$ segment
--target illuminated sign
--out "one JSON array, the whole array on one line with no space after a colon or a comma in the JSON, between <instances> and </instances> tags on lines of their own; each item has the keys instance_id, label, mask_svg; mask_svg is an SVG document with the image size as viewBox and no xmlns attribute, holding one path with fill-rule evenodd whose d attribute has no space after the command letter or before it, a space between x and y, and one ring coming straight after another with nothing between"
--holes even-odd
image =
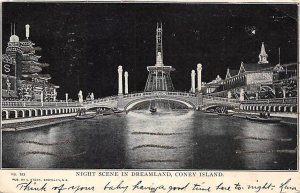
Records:
<instances>
[{"instance_id":1,"label":"illuminated sign","mask_svg":"<svg viewBox=\"0 0 300 193\"><path fill-rule=\"evenodd\" d=\"M3 63L2 73L8 75L14 75L15 67L13 64L5 63Z\"/></svg>"}]
</instances>

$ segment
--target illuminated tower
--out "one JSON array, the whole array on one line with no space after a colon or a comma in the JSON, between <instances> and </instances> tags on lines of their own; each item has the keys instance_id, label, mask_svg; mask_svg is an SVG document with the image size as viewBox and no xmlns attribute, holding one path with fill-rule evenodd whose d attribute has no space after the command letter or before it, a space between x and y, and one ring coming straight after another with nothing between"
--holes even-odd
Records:
<instances>
[{"instance_id":1,"label":"illuminated tower","mask_svg":"<svg viewBox=\"0 0 300 193\"><path fill-rule=\"evenodd\" d=\"M264 42L262 42L261 51L259 55L259 62L257 63L262 64L270 63L267 61L267 59L268 56L265 50Z\"/></svg>"},{"instance_id":2,"label":"illuminated tower","mask_svg":"<svg viewBox=\"0 0 300 193\"><path fill-rule=\"evenodd\" d=\"M19 37L16 35L15 24L11 24L11 35L8 42L5 54L2 55L2 68L3 78L2 82L6 82L8 90L12 90L16 92L17 92L17 89L18 81L20 78L20 65L17 65L17 59L22 52L20 45Z\"/></svg>"},{"instance_id":3,"label":"illuminated tower","mask_svg":"<svg viewBox=\"0 0 300 193\"><path fill-rule=\"evenodd\" d=\"M148 66L147 69L149 73L146 85L144 90L147 91L174 91L174 89L170 75L170 72L176 70L170 66L164 66L163 59L163 54L162 33L162 23L158 23L157 25L156 36L156 62L155 66Z\"/></svg>"}]
</instances>

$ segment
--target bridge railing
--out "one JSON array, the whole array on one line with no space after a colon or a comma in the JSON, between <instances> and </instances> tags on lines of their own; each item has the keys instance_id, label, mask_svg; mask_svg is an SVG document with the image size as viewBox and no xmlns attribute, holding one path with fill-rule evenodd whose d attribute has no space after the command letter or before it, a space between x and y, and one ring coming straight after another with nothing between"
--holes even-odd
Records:
<instances>
[{"instance_id":1,"label":"bridge railing","mask_svg":"<svg viewBox=\"0 0 300 193\"><path fill-rule=\"evenodd\" d=\"M69 107L75 106L79 106L81 105L77 102L47 102L29 101L3 101L2 103L2 107L60 107L71 106Z\"/></svg>"},{"instance_id":2,"label":"bridge railing","mask_svg":"<svg viewBox=\"0 0 300 193\"><path fill-rule=\"evenodd\" d=\"M246 104L297 104L297 97L291 97L289 98L279 98L267 99L251 100L244 101L241 103Z\"/></svg>"},{"instance_id":3,"label":"bridge railing","mask_svg":"<svg viewBox=\"0 0 300 193\"><path fill-rule=\"evenodd\" d=\"M231 99L219 97L216 97L207 95L203 95L203 98L206 99L214 100L228 102L236 103L240 103L240 101L236 99Z\"/></svg>"},{"instance_id":4,"label":"bridge railing","mask_svg":"<svg viewBox=\"0 0 300 193\"><path fill-rule=\"evenodd\" d=\"M94 103L107 102L116 101L118 98L118 96L112 96L108 97L96 99L92 101L91 100L89 101L84 101L83 104L89 104Z\"/></svg>"},{"instance_id":5,"label":"bridge railing","mask_svg":"<svg viewBox=\"0 0 300 193\"><path fill-rule=\"evenodd\" d=\"M124 95L123 94L123 98L132 98L146 96L171 96L190 97L194 97L197 95L192 93L177 92L159 91L155 91L153 92L140 92ZM118 100L118 96L116 95L114 96L113 96L102 98L96 99L92 101L91 100L87 101L84 101L83 104L86 105L96 103L101 103L110 102Z\"/></svg>"},{"instance_id":6,"label":"bridge railing","mask_svg":"<svg viewBox=\"0 0 300 193\"><path fill-rule=\"evenodd\" d=\"M161 91L156 91L154 92L146 92L136 93L125 95L124 94L124 98L130 98L142 96L180 96L191 97L195 97L196 95L192 93L175 92Z\"/></svg>"},{"instance_id":7,"label":"bridge railing","mask_svg":"<svg viewBox=\"0 0 300 193\"><path fill-rule=\"evenodd\" d=\"M143 92L141 93L136 93L124 95L123 98L131 98L139 96L149 96L152 94L149 92Z\"/></svg>"},{"instance_id":8,"label":"bridge railing","mask_svg":"<svg viewBox=\"0 0 300 193\"><path fill-rule=\"evenodd\" d=\"M194 97L197 95L192 93L177 92L159 91L155 91L153 92L140 92L124 95L123 94L123 98L132 98L146 96L171 96L190 97ZM86 105L96 103L101 103L110 102L118 100L118 96L116 95L114 96L113 96L102 98L96 99L92 101L84 101L83 104Z\"/></svg>"},{"instance_id":9,"label":"bridge railing","mask_svg":"<svg viewBox=\"0 0 300 193\"><path fill-rule=\"evenodd\" d=\"M170 95L179 96L194 97L197 95L193 93L176 92L167 92L169 96Z\"/></svg>"}]
</instances>

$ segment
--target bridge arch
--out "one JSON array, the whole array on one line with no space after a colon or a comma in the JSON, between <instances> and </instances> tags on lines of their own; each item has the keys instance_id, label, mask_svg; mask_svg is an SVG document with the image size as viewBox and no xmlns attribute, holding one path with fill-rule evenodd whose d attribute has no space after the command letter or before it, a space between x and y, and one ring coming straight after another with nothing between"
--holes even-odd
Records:
<instances>
[{"instance_id":1,"label":"bridge arch","mask_svg":"<svg viewBox=\"0 0 300 193\"><path fill-rule=\"evenodd\" d=\"M30 112L31 110L31 115L34 117L38 116L38 112L37 109L31 109Z\"/></svg>"},{"instance_id":2,"label":"bridge arch","mask_svg":"<svg viewBox=\"0 0 300 193\"><path fill-rule=\"evenodd\" d=\"M7 110L2 110L2 119L9 119L9 111Z\"/></svg>"},{"instance_id":3,"label":"bridge arch","mask_svg":"<svg viewBox=\"0 0 300 193\"><path fill-rule=\"evenodd\" d=\"M235 108L234 107L229 105L221 104L211 104L209 105L203 106L202 109L203 110L216 109L218 107L226 107L226 108L231 110ZM244 108L246 107L241 107Z\"/></svg>"},{"instance_id":4,"label":"bridge arch","mask_svg":"<svg viewBox=\"0 0 300 193\"><path fill-rule=\"evenodd\" d=\"M136 99L129 102L124 106L124 110L128 111L132 109L135 106L139 104L144 102L151 101L154 99L158 99L163 101L167 101L176 102L181 104L185 106L190 109L196 109L196 105L189 101L181 98L175 98L171 97L165 98L163 97L157 98L157 96L152 96L154 97L145 97Z\"/></svg>"},{"instance_id":5,"label":"bridge arch","mask_svg":"<svg viewBox=\"0 0 300 193\"><path fill-rule=\"evenodd\" d=\"M31 111L32 110L28 109L23 110L25 111L25 117L31 117Z\"/></svg>"},{"instance_id":6,"label":"bridge arch","mask_svg":"<svg viewBox=\"0 0 300 193\"><path fill-rule=\"evenodd\" d=\"M94 103L93 105L89 106L85 106L85 109L88 110L99 108L103 108L110 109L114 108L114 107L107 105L98 104Z\"/></svg>"},{"instance_id":7,"label":"bridge arch","mask_svg":"<svg viewBox=\"0 0 300 193\"><path fill-rule=\"evenodd\" d=\"M43 116L43 110L42 109L38 109L37 112L37 116Z\"/></svg>"},{"instance_id":8,"label":"bridge arch","mask_svg":"<svg viewBox=\"0 0 300 193\"><path fill-rule=\"evenodd\" d=\"M17 113L17 117L21 117L24 118L25 117L25 113L24 110L18 110Z\"/></svg>"},{"instance_id":9,"label":"bridge arch","mask_svg":"<svg viewBox=\"0 0 300 193\"><path fill-rule=\"evenodd\" d=\"M18 118L18 111L16 110L13 110L9 111L9 118Z\"/></svg>"},{"instance_id":10,"label":"bridge arch","mask_svg":"<svg viewBox=\"0 0 300 193\"><path fill-rule=\"evenodd\" d=\"M275 93L274 89L267 85L262 85L261 88L262 91L271 91L274 95Z\"/></svg>"}]
</instances>

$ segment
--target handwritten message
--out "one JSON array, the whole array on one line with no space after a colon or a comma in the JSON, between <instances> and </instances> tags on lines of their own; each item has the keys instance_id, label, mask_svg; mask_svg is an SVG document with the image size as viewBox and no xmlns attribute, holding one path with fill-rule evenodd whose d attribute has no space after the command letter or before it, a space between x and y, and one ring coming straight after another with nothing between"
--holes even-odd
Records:
<instances>
[{"instance_id":1,"label":"handwritten message","mask_svg":"<svg viewBox=\"0 0 300 193\"><path fill-rule=\"evenodd\" d=\"M162 184L154 185L153 183L149 187L149 182L145 183L141 180L136 183L137 184L131 185L126 185L126 182L122 181L114 185L109 182L106 184L103 190L122 190L120 191L125 192L128 190L134 191L139 190L138 192L143 191L149 191L150 193L161 192L173 192L188 191L188 190L198 192L202 191L203 192L212 192L219 191L224 192L237 191L241 191L248 190L247 192L253 191L257 193L263 190L275 190L280 192L293 191L298 191L296 187L288 185L292 179L287 179L286 181L281 183L278 185L268 182L257 183L253 184L242 184L239 182L231 184L226 184L221 182L216 185L209 185L204 182L196 183L191 183L189 182L185 184L181 185L168 185Z\"/></svg>"},{"instance_id":2,"label":"handwritten message","mask_svg":"<svg viewBox=\"0 0 300 193\"><path fill-rule=\"evenodd\" d=\"M291 178L287 178L279 182L256 180L246 183L233 178L230 183L224 179L225 175L221 172L186 172L182 171L178 172L129 172L125 171L119 172L114 172L102 171L100 172L76 172L74 176L81 177L93 178L97 177L97 181L92 183L86 183L90 180L79 182L81 183L62 178L52 179L30 178L26 178L25 173L20 179L20 176L14 176L12 179L15 183L16 192L43 192L64 193L95 192L124 193L136 192L139 193L169 193L192 192L250 192L256 193L271 192L277 192L281 193L292 192L300 192L297 181ZM157 177L158 180L149 180L145 177ZM165 178L166 177L171 179L169 180L160 181L159 177ZM128 177L139 177L131 180ZM181 180L172 180L172 178L176 178ZM213 178L215 180L206 180L209 178Z\"/></svg>"}]
</instances>

